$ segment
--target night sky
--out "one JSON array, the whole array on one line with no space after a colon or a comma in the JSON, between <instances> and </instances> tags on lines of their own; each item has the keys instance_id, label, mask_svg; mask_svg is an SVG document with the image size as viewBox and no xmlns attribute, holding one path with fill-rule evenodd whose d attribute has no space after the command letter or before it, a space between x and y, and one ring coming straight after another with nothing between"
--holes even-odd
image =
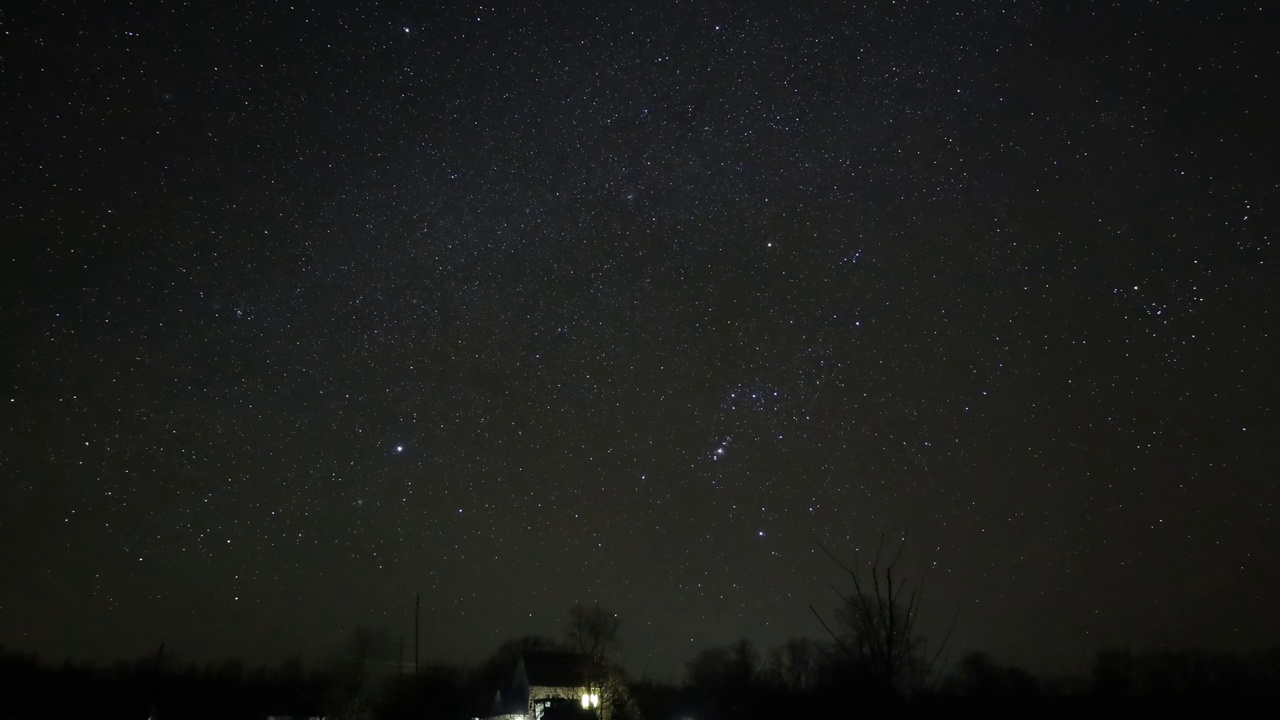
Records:
<instances>
[{"instance_id":1,"label":"night sky","mask_svg":"<svg viewBox=\"0 0 1280 720\"><path fill-rule=\"evenodd\" d=\"M608 9L367 3L25 3L0 10L0 235L4 247L0 304L0 645L50 659L137 657L160 645L184 660L325 658L361 623L412 637L413 594L422 593L424 661L480 661L508 636L557 633L572 603L601 603L623 618L621 659L632 673L674 677L698 650L748 637L764 649L790 636L825 637L808 606L831 612L841 574L817 544L848 560L906 537L902 574L926 575L926 630L936 638L958 609L952 653L980 649L1040 671L1078 671L1101 646L1246 649L1280 640L1276 237L1278 15L1269 3L937 2L806 3L656 2Z\"/></svg>"}]
</instances>

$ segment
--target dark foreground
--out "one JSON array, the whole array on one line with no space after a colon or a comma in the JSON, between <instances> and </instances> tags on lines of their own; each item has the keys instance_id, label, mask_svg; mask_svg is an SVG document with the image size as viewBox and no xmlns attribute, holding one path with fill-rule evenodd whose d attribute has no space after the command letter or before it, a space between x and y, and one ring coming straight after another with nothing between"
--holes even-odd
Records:
<instances>
[{"instance_id":1,"label":"dark foreground","mask_svg":"<svg viewBox=\"0 0 1280 720\"><path fill-rule=\"evenodd\" d=\"M1243 656L1191 651L1150 654L1104 651L1080 677L1047 681L1015 668L997 665L982 655L968 656L930 687L914 689L910 697L883 692L852 671L824 677L791 678L771 677L762 671L695 673L681 686L643 681L627 683L611 715L616 720L745 720L783 718L923 717L932 718L1027 716L1065 718L1159 712L1180 716L1203 712L1213 716L1274 706L1280 701L1280 653L1280 649ZM437 667L423 669L417 674L335 661L309 670L296 660L275 667L250 669L235 661L214 665L166 666L151 658L99 667L69 661L54 667L27 656L2 652L0 662L0 718L56 718L212 720L319 717L453 720L490 716L494 681L479 668ZM570 711L565 717L586 715Z\"/></svg>"}]
</instances>

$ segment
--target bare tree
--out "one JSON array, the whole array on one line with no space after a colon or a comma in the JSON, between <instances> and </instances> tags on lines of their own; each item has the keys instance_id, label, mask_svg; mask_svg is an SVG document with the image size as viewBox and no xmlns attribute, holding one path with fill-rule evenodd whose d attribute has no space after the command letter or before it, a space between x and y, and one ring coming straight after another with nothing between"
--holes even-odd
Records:
<instances>
[{"instance_id":1,"label":"bare tree","mask_svg":"<svg viewBox=\"0 0 1280 720\"><path fill-rule=\"evenodd\" d=\"M728 646L707 648L696 654L694 658L686 663L686 675L690 684L703 688L720 691L731 690L740 692L750 687L756 678L760 665L759 654L753 643L745 639Z\"/></svg>"},{"instance_id":2,"label":"bare tree","mask_svg":"<svg viewBox=\"0 0 1280 720\"><path fill-rule=\"evenodd\" d=\"M537 635L526 635L521 637L506 640L497 648L491 656L480 663L473 671L474 682L483 687L504 687L511 682L514 669L521 658L531 653L540 652L551 652L563 650L560 644L554 639Z\"/></svg>"},{"instance_id":3,"label":"bare tree","mask_svg":"<svg viewBox=\"0 0 1280 720\"><path fill-rule=\"evenodd\" d=\"M589 655L593 658L602 659L617 647L620 621L617 615L598 605L587 607L579 603L570 608L569 617L564 630L564 634L569 645L576 651Z\"/></svg>"},{"instance_id":4,"label":"bare tree","mask_svg":"<svg viewBox=\"0 0 1280 720\"><path fill-rule=\"evenodd\" d=\"M870 567L869 585L855 553L854 567L846 565L823 546L818 545L852 580L852 592L847 594L833 587L841 601L837 614L840 632L836 632L811 605L811 610L842 651L862 667L877 686L896 695L908 695L922 688L933 677L938 661L948 644L955 617L937 649L930 656L926 640L918 633L917 626L924 589L923 578L913 586L894 573L905 547L904 541L887 564L882 565L883 537ZM909 588L911 592L904 598L902 593Z\"/></svg>"},{"instance_id":5,"label":"bare tree","mask_svg":"<svg viewBox=\"0 0 1280 720\"><path fill-rule=\"evenodd\" d=\"M813 689L817 681L822 662L822 649L817 642L809 638L797 637L789 639L783 644L771 649L766 660L765 671L769 681L775 686L790 691L807 691Z\"/></svg>"},{"instance_id":6,"label":"bare tree","mask_svg":"<svg viewBox=\"0 0 1280 720\"><path fill-rule=\"evenodd\" d=\"M614 717L629 717L634 709L627 686L625 677L620 667L609 662L608 656L617 646L621 621L615 613L598 605L588 607L578 603L571 607L563 633L570 648L589 657L585 669L585 685L598 695L601 710L609 708L608 715Z\"/></svg>"},{"instance_id":7,"label":"bare tree","mask_svg":"<svg viewBox=\"0 0 1280 720\"><path fill-rule=\"evenodd\" d=\"M396 656L395 647L386 629L357 626L344 645L341 657L337 659L331 673L330 703L339 717L349 720L371 717L378 698L380 688L377 675L373 670L376 666L389 664Z\"/></svg>"}]
</instances>

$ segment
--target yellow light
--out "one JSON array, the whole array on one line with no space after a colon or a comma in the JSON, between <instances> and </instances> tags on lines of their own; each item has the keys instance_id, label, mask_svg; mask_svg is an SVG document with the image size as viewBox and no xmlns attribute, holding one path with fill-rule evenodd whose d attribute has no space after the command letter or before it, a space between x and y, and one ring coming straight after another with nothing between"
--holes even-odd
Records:
<instances>
[{"instance_id":1,"label":"yellow light","mask_svg":"<svg viewBox=\"0 0 1280 720\"><path fill-rule=\"evenodd\" d=\"M595 693L583 693L580 699L582 708L587 709L595 707L599 707L599 695Z\"/></svg>"}]
</instances>

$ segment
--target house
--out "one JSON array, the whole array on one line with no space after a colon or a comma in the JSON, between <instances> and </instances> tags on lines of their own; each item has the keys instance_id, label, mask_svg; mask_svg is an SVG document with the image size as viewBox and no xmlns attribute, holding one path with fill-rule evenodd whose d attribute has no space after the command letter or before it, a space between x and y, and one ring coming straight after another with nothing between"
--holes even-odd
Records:
<instances>
[{"instance_id":1,"label":"house","mask_svg":"<svg viewBox=\"0 0 1280 720\"><path fill-rule=\"evenodd\" d=\"M512 684L515 694L523 698L527 720L539 720L585 714L584 709L592 717L608 720L607 709L601 701L602 691L607 675L604 666L587 655L562 652L529 652L522 656L515 669ZM577 713L570 713L570 709L576 709Z\"/></svg>"}]
</instances>

